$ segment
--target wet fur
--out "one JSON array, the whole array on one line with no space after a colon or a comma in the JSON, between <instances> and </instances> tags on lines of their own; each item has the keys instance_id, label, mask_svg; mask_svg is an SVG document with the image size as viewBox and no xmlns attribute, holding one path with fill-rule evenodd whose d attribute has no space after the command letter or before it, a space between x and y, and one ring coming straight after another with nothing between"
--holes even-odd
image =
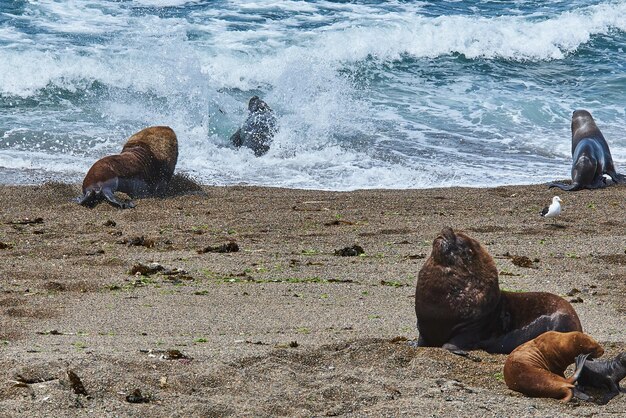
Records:
<instances>
[{"instance_id":1,"label":"wet fur","mask_svg":"<svg viewBox=\"0 0 626 418\"><path fill-rule=\"evenodd\" d=\"M114 196L115 192L124 192L132 198L163 195L167 186L174 172L178 156L178 145L176 135L170 127L158 126L145 129L131 136L124 146L120 154L103 157L90 168L83 182L83 196L77 199L79 204L92 208L102 201L107 201L111 204L122 209L134 207L134 203L121 201Z\"/></svg>"},{"instance_id":2,"label":"wet fur","mask_svg":"<svg viewBox=\"0 0 626 418\"><path fill-rule=\"evenodd\" d=\"M604 353L602 347L592 338L580 332L572 332L564 333L549 331L515 349L506 359L504 367L504 378L508 388L531 397L543 397L559 399L563 402L569 401L574 394L574 384L580 375L587 356L598 357ZM571 377L565 378L564 373L567 367L576 361L576 370Z\"/></svg>"},{"instance_id":3,"label":"wet fur","mask_svg":"<svg viewBox=\"0 0 626 418\"><path fill-rule=\"evenodd\" d=\"M606 403L620 392L619 382L626 377L626 352L623 352L614 358L609 360L591 360L587 359L584 363L580 376L578 380L578 384L583 390L589 387L607 390L608 392L601 403Z\"/></svg>"},{"instance_id":4,"label":"wet fur","mask_svg":"<svg viewBox=\"0 0 626 418\"><path fill-rule=\"evenodd\" d=\"M276 119L271 108L262 100L258 96L253 96L250 100L248 106L249 113L244 125L233 134L230 139L234 146L238 148L244 146L252 149L257 157L264 155L269 150L273 137L276 132Z\"/></svg>"},{"instance_id":5,"label":"wet fur","mask_svg":"<svg viewBox=\"0 0 626 418\"><path fill-rule=\"evenodd\" d=\"M443 347L458 354L465 354L465 350L482 349L491 353L509 353L518 346L548 331L582 331L579 319L571 304L557 295L541 292L506 292L499 289L497 269L493 259L479 242L462 233L445 228L433 243L433 250L419 273L415 293L417 325L419 333L418 345L425 346Z\"/></svg>"},{"instance_id":6,"label":"wet fur","mask_svg":"<svg viewBox=\"0 0 626 418\"><path fill-rule=\"evenodd\" d=\"M566 191L601 188L606 186L604 175L609 175L615 183L626 183L626 177L616 172L610 151L606 141L590 113L585 110L578 110L573 113L571 126L572 136L572 154L573 160L571 173L572 181L571 185L560 183L550 183L549 188L556 187Z\"/></svg>"}]
</instances>

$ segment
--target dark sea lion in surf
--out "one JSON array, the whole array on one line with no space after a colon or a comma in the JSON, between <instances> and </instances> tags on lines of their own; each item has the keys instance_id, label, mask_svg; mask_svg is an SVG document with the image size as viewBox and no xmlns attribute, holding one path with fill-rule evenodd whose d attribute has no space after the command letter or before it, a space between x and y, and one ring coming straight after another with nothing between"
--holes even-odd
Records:
<instances>
[{"instance_id":1,"label":"dark sea lion in surf","mask_svg":"<svg viewBox=\"0 0 626 418\"><path fill-rule=\"evenodd\" d=\"M603 389L608 391L601 402L606 403L620 392L619 382L626 377L626 352L622 352L612 359L608 360L594 360L586 359L583 366L577 383L582 391L588 388L592 388Z\"/></svg>"},{"instance_id":2,"label":"dark sea lion in surf","mask_svg":"<svg viewBox=\"0 0 626 418\"><path fill-rule=\"evenodd\" d=\"M462 233L445 227L433 242L431 254L419 272L415 295L415 308L419 333L418 346L442 347L461 355L468 355L464 350L482 349L491 353L510 353L513 349L547 331L583 331L579 319L571 304L557 295L541 292L508 292L499 290L498 273L494 260L479 242Z\"/></svg>"},{"instance_id":3,"label":"dark sea lion in surf","mask_svg":"<svg viewBox=\"0 0 626 418\"><path fill-rule=\"evenodd\" d=\"M171 128L164 126L157 126L144 129L130 137L124 146L120 154L103 157L90 168L83 182L83 196L77 199L79 204L89 207L93 207L105 200L111 204L122 209L135 207L133 201L123 202L115 197L114 192L124 192L132 198L154 196L162 196L174 172L178 156L178 148L177 137Z\"/></svg>"},{"instance_id":4,"label":"dark sea lion in surf","mask_svg":"<svg viewBox=\"0 0 626 418\"><path fill-rule=\"evenodd\" d=\"M611 177L615 183L626 183L626 176L617 173L615 169L611 154L607 143L605 139L590 113L585 110L577 110L573 112L571 125L572 135L572 156L573 160L571 172L572 181L571 185L560 183L550 183L548 188L557 187L566 191L574 191L584 189L595 189L605 187L605 174Z\"/></svg>"},{"instance_id":5,"label":"dark sea lion in surf","mask_svg":"<svg viewBox=\"0 0 626 418\"><path fill-rule=\"evenodd\" d=\"M276 122L276 118L271 108L262 100L257 96L253 96L250 100L248 106L249 114L243 126L239 129L231 136L230 141L238 148L244 146L252 149L257 157L264 155L269 149L274 135L277 131Z\"/></svg>"},{"instance_id":6,"label":"dark sea lion in surf","mask_svg":"<svg viewBox=\"0 0 626 418\"><path fill-rule=\"evenodd\" d=\"M568 402L576 392L574 383L578 380L587 357L600 357L604 352L603 348L591 337L581 332L571 332L563 333L551 331L545 333L515 349L506 359L504 367L504 380L510 389L524 394L531 397L542 397L559 399L563 402ZM575 373L570 378L565 378L564 372L571 363L576 363Z\"/></svg>"}]
</instances>

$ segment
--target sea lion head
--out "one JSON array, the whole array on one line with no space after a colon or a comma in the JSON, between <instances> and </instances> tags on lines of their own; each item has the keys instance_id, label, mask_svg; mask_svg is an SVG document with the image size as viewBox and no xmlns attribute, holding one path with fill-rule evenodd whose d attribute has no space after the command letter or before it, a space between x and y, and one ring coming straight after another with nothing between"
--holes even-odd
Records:
<instances>
[{"instance_id":1,"label":"sea lion head","mask_svg":"<svg viewBox=\"0 0 626 418\"><path fill-rule=\"evenodd\" d=\"M445 227L435 239L433 243L431 256L436 264L454 269L458 271L466 270L475 274L484 271L489 276L495 275L497 278L497 270L494 261L485 248L478 242L465 234L460 232L456 232L451 228Z\"/></svg>"},{"instance_id":2,"label":"sea lion head","mask_svg":"<svg viewBox=\"0 0 626 418\"><path fill-rule=\"evenodd\" d=\"M575 331L575 345L581 348L581 352L590 354L590 357L595 358L601 357L604 353L604 350L597 341L590 336L585 334L581 332Z\"/></svg>"},{"instance_id":3,"label":"sea lion head","mask_svg":"<svg viewBox=\"0 0 626 418\"><path fill-rule=\"evenodd\" d=\"M580 109L574 111L572 115L571 128L573 138L574 137L582 138L586 133L599 130L590 112L586 110ZM577 137L577 134L579 131L581 132Z\"/></svg>"},{"instance_id":4,"label":"sea lion head","mask_svg":"<svg viewBox=\"0 0 626 418\"><path fill-rule=\"evenodd\" d=\"M550 331L543 334L537 339L544 352L548 352L550 347L558 353L565 353L567 358L572 358L580 354L590 354L590 358L598 358L604 354L604 350L597 341L590 336L582 332L575 331L564 333L554 331Z\"/></svg>"},{"instance_id":5,"label":"sea lion head","mask_svg":"<svg viewBox=\"0 0 626 418\"><path fill-rule=\"evenodd\" d=\"M267 111L271 110L269 106L262 100L257 96L253 96L250 100L248 106L248 110L253 113L261 111Z\"/></svg>"}]
</instances>

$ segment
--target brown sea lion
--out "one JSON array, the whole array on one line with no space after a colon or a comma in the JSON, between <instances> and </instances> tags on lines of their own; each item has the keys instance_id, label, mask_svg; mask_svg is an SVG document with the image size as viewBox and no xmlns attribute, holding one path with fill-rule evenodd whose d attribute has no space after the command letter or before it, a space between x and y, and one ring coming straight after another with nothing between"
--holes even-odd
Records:
<instances>
[{"instance_id":1,"label":"brown sea lion","mask_svg":"<svg viewBox=\"0 0 626 418\"><path fill-rule=\"evenodd\" d=\"M619 382L626 377L626 352L622 352L612 359L608 360L591 360L587 359L584 363L577 383L583 390L590 387L607 390L608 392L601 403L606 403L620 392Z\"/></svg>"},{"instance_id":2,"label":"brown sea lion","mask_svg":"<svg viewBox=\"0 0 626 418\"><path fill-rule=\"evenodd\" d=\"M132 201L124 202L117 199L114 194L117 191L125 193L132 198L163 195L164 191L174 172L178 156L178 148L177 137L171 128L164 126L157 126L144 129L130 137L124 146L120 154L103 157L90 168L83 182L83 196L78 198L77 202L84 206L93 207L102 201L106 200L111 204L122 209L135 207Z\"/></svg>"},{"instance_id":3,"label":"brown sea lion","mask_svg":"<svg viewBox=\"0 0 626 418\"><path fill-rule=\"evenodd\" d=\"M550 183L548 188L557 187L563 190L570 191L585 189L593 189L605 187L605 181L604 174L609 175L615 183L626 183L626 176L617 173L615 169L611 154L607 143L605 139L590 113L585 110L577 110L573 112L571 125L572 137L572 152L573 162L571 172L572 184L568 185L560 183Z\"/></svg>"},{"instance_id":4,"label":"brown sea lion","mask_svg":"<svg viewBox=\"0 0 626 418\"><path fill-rule=\"evenodd\" d=\"M574 384L579 377L587 356L598 357L604 353L603 348L591 337L581 332L570 332L564 333L549 331L518 347L507 357L504 367L504 378L508 388L531 397L546 397L559 399L563 402L569 401L574 394ZM565 378L564 373L567 367L576 361L576 370L571 377Z\"/></svg>"},{"instance_id":5,"label":"brown sea lion","mask_svg":"<svg viewBox=\"0 0 626 418\"><path fill-rule=\"evenodd\" d=\"M491 353L509 353L518 346L547 331L583 331L579 319L572 306L562 298L554 294L541 292L506 292L499 289L497 268L491 256L479 242L460 232L455 233L451 228L444 228L434 241L431 254L419 272L415 295L415 308L419 333L418 346L442 347L461 355L468 355L464 350L483 349Z\"/></svg>"}]
</instances>

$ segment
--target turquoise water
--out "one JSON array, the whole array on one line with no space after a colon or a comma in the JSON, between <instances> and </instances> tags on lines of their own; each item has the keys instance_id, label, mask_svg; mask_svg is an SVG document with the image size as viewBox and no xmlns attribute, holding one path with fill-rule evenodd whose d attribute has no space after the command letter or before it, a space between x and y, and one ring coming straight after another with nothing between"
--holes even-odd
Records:
<instances>
[{"instance_id":1,"label":"turquoise water","mask_svg":"<svg viewBox=\"0 0 626 418\"><path fill-rule=\"evenodd\" d=\"M570 177L570 115L578 107L591 111L609 143L619 171L626 172L626 0L618 1L219 1L149 0L106 1L76 0L0 1L0 183L36 183L47 180L80 181L96 158L119 151L126 138L145 126L168 124L178 133L180 148L178 168L209 184L256 184L274 186L341 190L364 188L415 188L459 185L482 186L535 183ZM276 112L280 130L269 153L257 159L250 150L235 150L227 140L246 117L246 103L252 95L260 95Z\"/></svg>"}]
</instances>

